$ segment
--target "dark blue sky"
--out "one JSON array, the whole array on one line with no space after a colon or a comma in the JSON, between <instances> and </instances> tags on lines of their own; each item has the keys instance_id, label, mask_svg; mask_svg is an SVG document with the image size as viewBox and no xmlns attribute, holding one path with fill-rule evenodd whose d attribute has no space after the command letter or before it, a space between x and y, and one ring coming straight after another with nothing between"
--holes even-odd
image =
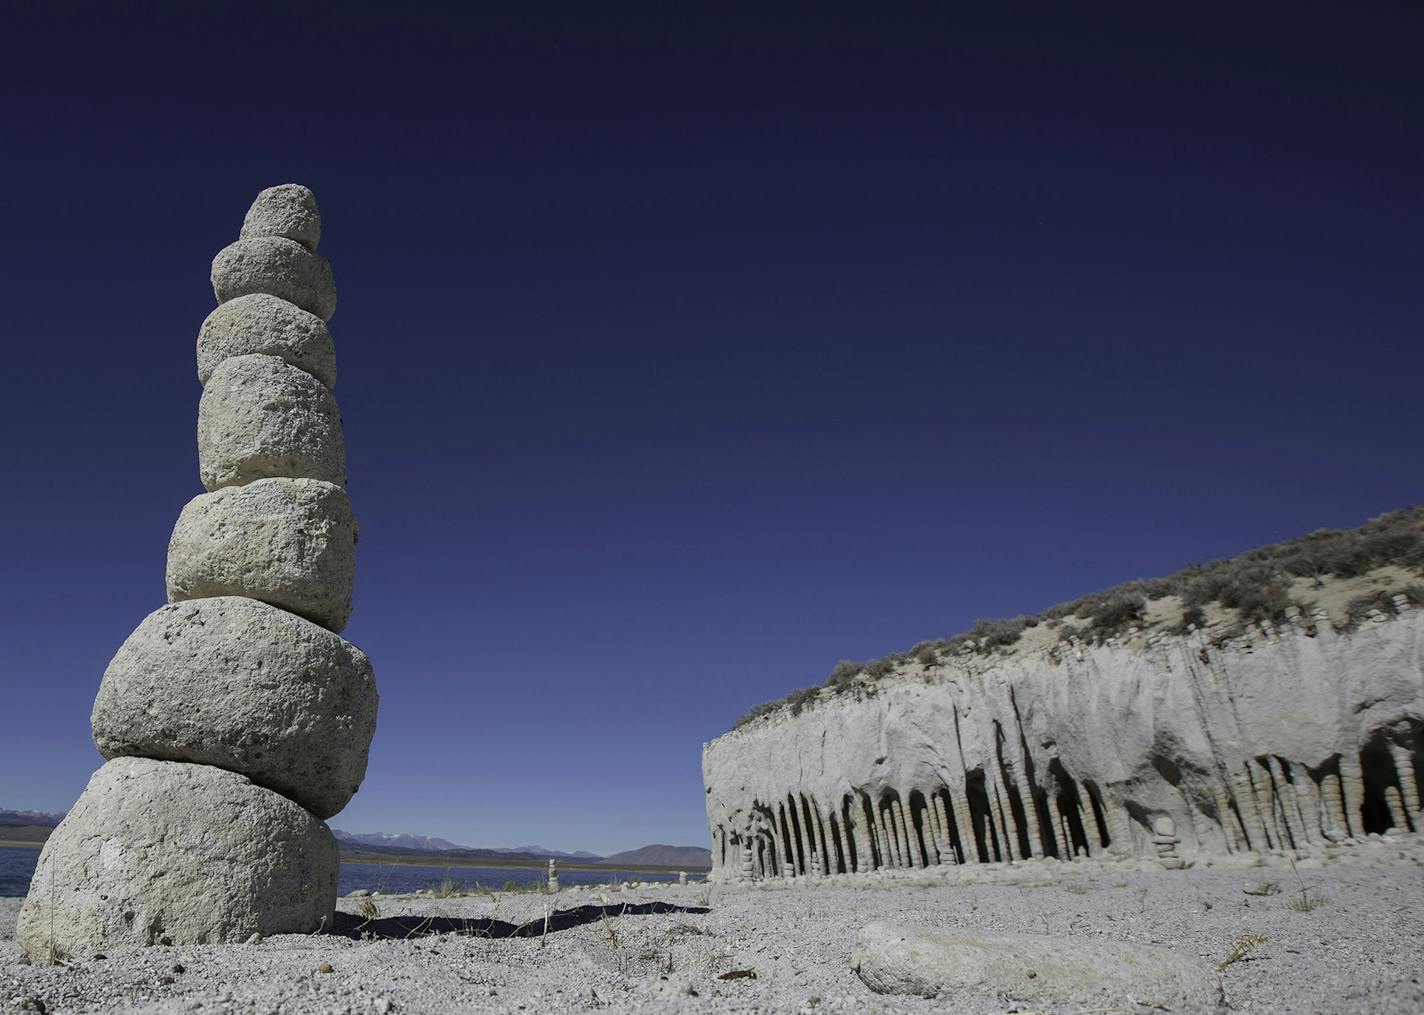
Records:
<instances>
[{"instance_id":1,"label":"dark blue sky","mask_svg":"<svg viewBox=\"0 0 1424 1015\"><path fill-rule=\"evenodd\" d=\"M579 6L569 15L243 5L155 8L13 5L0 46L3 87L0 446L0 807L67 808L99 760L89 740L88 712L106 661L141 618L163 602L164 547L181 505L197 492L195 333L213 303L207 268L260 187L294 180L315 188L340 295L335 318L353 503L363 528L351 638L374 658L383 700L366 786L334 824L354 830L416 830L482 846L525 843L609 851L655 841L705 843L699 748L754 703L821 680L838 659L870 657L1109 585L1418 502L1421 367L1421 26L1419 5L855 5Z\"/></svg>"}]
</instances>

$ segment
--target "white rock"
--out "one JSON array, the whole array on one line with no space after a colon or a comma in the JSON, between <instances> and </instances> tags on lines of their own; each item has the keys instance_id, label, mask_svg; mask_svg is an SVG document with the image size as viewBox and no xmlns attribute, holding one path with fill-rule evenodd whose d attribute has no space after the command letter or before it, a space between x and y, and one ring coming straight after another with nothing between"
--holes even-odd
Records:
<instances>
[{"instance_id":1,"label":"white rock","mask_svg":"<svg viewBox=\"0 0 1424 1015\"><path fill-rule=\"evenodd\" d=\"M86 957L131 946L236 942L255 934L311 932L333 918L339 861L335 840L326 826L295 803L236 774L208 766L121 757L103 765L43 847L14 935L22 953L39 962L54 956Z\"/></svg>"},{"instance_id":2,"label":"white rock","mask_svg":"<svg viewBox=\"0 0 1424 1015\"><path fill-rule=\"evenodd\" d=\"M211 375L200 401L198 420L199 467L202 484L209 490L275 477L316 479L344 486L346 479L345 450L339 411L331 391L313 376L272 356L255 354L225 359Z\"/></svg>"},{"instance_id":3,"label":"white rock","mask_svg":"<svg viewBox=\"0 0 1424 1015\"><path fill-rule=\"evenodd\" d=\"M120 648L104 674L92 714L94 741L103 757L138 756L211 765L238 772L326 819L342 809L361 785L376 721L377 694L370 662L364 653L333 633L284 610L244 597L215 597L164 606L148 616Z\"/></svg>"},{"instance_id":4,"label":"white rock","mask_svg":"<svg viewBox=\"0 0 1424 1015\"><path fill-rule=\"evenodd\" d=\"M314 251L320 241L321 229L320 216L315 197L311 190L299 184L284 184L261 190L246 215L240 234L240 238L259 237L283 237L297 242Z\"/></svg>"},{"instance_id":5,"label":"white rock","mask_svg":"<svg viewBox=\"0 0 1424 1015\"><path fill-rule=\"evenodd\" d=\"M1039 1005L1067 1005L1084 1008L1118 1009L1141 1005L1169 1010L1213 1011L1222 997L1217 977L1199 962L1163 948L1081 937L1063 938L1027 934L998 938L944 934L875 922L864 927L857 936L850 963L865 984L878 993L942 997L976 996Z\"/></svg>"},{"instance_id":6,"label":"white rock","mask_svg":"<svg viewBox=\"0 0 1424 1015\"><path fill-rule=\"evenodd\" d=\"M222 360L237 356L255 354L275 356L315 377L329 388L334 387L337 375L335 351L331 333L322 319L288 301L266 293L254 293L225 302L212 311L202 325L197 340L198 379L205 384Z\"/></svg>"},{"instance_id":7,"label":"white rock","mask_svg":"<svg viewBox=\"0 0 1424 1015\"><path fill-rule=\"evenodd\" d=\"M177 522L168 548L167 583L169 602L217 596L246 596L286 609L339 633L350 615L357 526L344 490L332 484L309 479L263 479L238 487L230 487L197 496L185 506Z\"/></svg>"},{"instance_id":8,"label":"white rock","mask_svg":"<svg viewBox=\"0 0 1424 1015\"><path fill-rule=\"evenodd\" d=\"M886 794L930 794L949 788L960 841L974 842L963 808L967 771L983 779L1028 782L1020 753L1027 749L1038 786L1051 801L1059 797L1058 766L1082 788L1084 832L1094 857L1104 853L1097 807L1101 801L1112 850L1155 858L1151 821L1169 818L1180 857L1233 854L1244 847L1236 813L1217 804L1229 788L1246 810L1251 849L1266 849L1261 818L1300 825L1294 795L1271 799L1272 777L1254 758L1289 758L1296 776L1358 754L1378 731L1406 728L1424 709L1424 611L1412 611L1392 621L1341 634L1324 625L1314 634L1289 626L1263 644L1203 649L1195 638L1170 636L1151 652L1130 646L1086 645L1083 659L1043 652L943 660L922 679L885 678L865 697L829 693L794 716L787 710L747 724L706 744L702 757L708 821L715 844L751 829L774 831L766 817L801 796L825 814L859 817L858 800L878 805ZM1347 811L1358 835L1364 795L1347 781ZM1042 855L1054 832L1040 812L1034 854ZM1261 796L1258 814L1245 779L1249 765ZM729 846L719 873L735 871L735 849ZM775 839L779 860L785 853L778 826ZM1326 798L1326 818L1333 818L1334 805Z\"/></svg>"},{"instance_id":9,"label":"white rock","mask_svg":"<svg viewBox=\"0 0 1424 1015\"><path fill-rule=\"evenodd\" d=\"M330 267L326 260L295 241L280 237L258 236L239 240L220 251L213 260L211 278L215 295L220 303L254 293L266 293L287 300L325 320L329 320L336 307L336 293Z\"/></svg>"}]
</instances>

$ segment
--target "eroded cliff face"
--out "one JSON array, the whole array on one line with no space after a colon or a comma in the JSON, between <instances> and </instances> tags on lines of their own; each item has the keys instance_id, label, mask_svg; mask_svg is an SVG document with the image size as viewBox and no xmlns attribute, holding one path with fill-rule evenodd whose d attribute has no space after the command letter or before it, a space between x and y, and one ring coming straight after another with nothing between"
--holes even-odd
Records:
<instances>
[{"instance_id":1,"label":"eroded cliff face","mask_svg":"<svg viewBox=\"0 0 1424 1015\"><path fill-rule=\"evenodd\" d=\"M1421 826L1420 789L1424 771L1424 612L1397 596L1397 616L1378 612L1354 631L1338 632L1323 611L1253 628L1235 640L1211 642L1202 632L1140 634L1098 646L1069 642L1002 657L962 656L925 668L913 665L874 686L867 697L827 696L795 716L785 712L755 721L704 746L703 767L715 878L850 874L884 868L1110 854L1158 858L1172 867L1195 855L1301 848L1386 831L1417 831Z\"/></svg>"}]
</instances>

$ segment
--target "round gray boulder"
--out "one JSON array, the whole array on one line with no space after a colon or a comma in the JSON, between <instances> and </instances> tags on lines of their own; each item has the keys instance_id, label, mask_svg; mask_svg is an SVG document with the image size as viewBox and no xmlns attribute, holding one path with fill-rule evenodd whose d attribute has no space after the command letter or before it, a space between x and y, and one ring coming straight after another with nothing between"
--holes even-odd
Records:
<instances>
[{"instance_id":1,"label":"round gray boulder","mask_svg":"<svg viewBox=\"0 0 1424 1015\"><path fill-rule=\"evenodd\" d=\"M169 602L220 596L244 596L279 606L336 632L343 630L351 611L357 526L344 489L320 480L273 478L196 496L182 510L169 543L166 575Z\"/></svg>"},{"instance_id":2,"label":"round gray boulder","mask_svg":"<svg viewBox=\"0 0 1424 1015\"><path fill-rule=\"evenodd\" d=\"M103 757L137 756L210 765L240 773L259 785L277 791L323 819L333 816L347 804L364 779L369 745L375 729L377 693L371 665L365 654L342 638L287 611L244 597L214 597L165 606L149 615L119 649L104 675L92 713L93 739Z\"/></svg>"},{"instance_id":3,"label":"round gray boulder","mask_svg":"<svg viewBox=\"0 0 1424 1015\"><path fill-rule=\"evenodd\" d=\"M246 215L240 234L240 238L259 237L282 237L295 241L312 250L318 246L321 233L321 223L315 196L307 187L297 184L284 184L261 190Z\"/></svg>"},{"instance_id":4,"label":"round gray boulder","mask_svg":"<svg viewBox=\"0 0 1424 1015\"><path fill-rule=\"evenodd\" d=\"M293 802L234 773L208 766L135 758L118 758L103 765L45 844L16 924L15 939L22 953L34 961L87 957L132 946L242 942L252 935L312 932L333 919L339 862L335 840L326 825Z\"/></svg>"},{"instance_id":5,"label":"round gray boulder","mask_svg":"<svg viewBox=\"0 0 1424 1015\"><path fill-rule=\"evenodd\" d=\"M274 356L310 374L329 388L334 387L337 373L335 352L331 333L322 319L288 301L266 293L252 293L221 304L203 321L197 340L198 377L205 384L223 359L255 353Z\"/></svg>"},{"instance_id":6,"label":"round gray boulder","mask_svg":"<svg viewBox=\"0 0 1424 1015\"><path fill-rule=\"evenodd\" d=\"M279 477L317 479L343 486L346 481L345 453L340 414L331 391L311 375L272 356L255 354L225 359L212 374L200 400L197 433L201 482L209 490L247 483L257 479Z\"/></svg>"},{"instance_id":7,"label":"round gray boulder","mask_svg":"<svg viewBox=\"0 0 1424 1015\"><path fill-rule=\"evenodd\" d=\"M266 293L287 300L325 320L329 320L336 307L336 294L330 266L325 259L295 241L283 237L255 236L237 241L219 251L212 264L211 279L215 295L220 303L255 293Z\"/></svg>"}]
</instances>

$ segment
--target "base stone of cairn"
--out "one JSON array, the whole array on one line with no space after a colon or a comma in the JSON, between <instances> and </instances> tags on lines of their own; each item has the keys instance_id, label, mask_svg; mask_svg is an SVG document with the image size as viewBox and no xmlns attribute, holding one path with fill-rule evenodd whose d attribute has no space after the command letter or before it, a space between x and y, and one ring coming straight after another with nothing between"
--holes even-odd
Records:
<instances>
[{"instance_id":1,"label":"base stone of cairn","mask_svg":"<svg viewBox=\"0 0 1424 1015\"><path fill-rule=\"evenodd\" d=\"M108 760L46 843L17 920L16 941L33 962L87 956L129 947L245 941L252 936L316 931L333 918L340 857L324 820L347 804L363 780L378 698L369 659L339 635L351 612L357 528L345 491L345 452L339 413L330 389L337 373L327 319L336 305L328 262L313 251L321 233L315 198L305 187L286 185L261 192L247 215L240 238L214 258L212 280L220 306L204 322L198 338L200 479L208 490L183 507L168 547L168 605L147 616L119 650L104 675L91 719L95 744Z\"/></svg>"},{"instance_id":2,"label":"base stone of cairn","mask_svg":"<svg viewBox=\"0 0 1424 1015\"><path fill-rule=\"evenodd\" d=\"M234 773L207 766L137 758L109 760L92 778L81 797L44 845L15 931L20 949L33 960L81 958L128 945L242 942L252 935L314 931L333 919L339 861L335 840L325 824L297 804Z\"/></svg>"},{"instance_id":3,"label":"base stone of cairn","mask_svg":"<svg viewBox=\"0 0 1424 1015\"><path fill-rule=\"evenodd\" d=\"M331 483L303 478L270 478L197 496L183 508L170 540L167 568L168 599L172 602L212 596L246 596L286 609L339 633L350 615L357 527L344 489Z\"/></svg>"},{"instance_id":4,"label":"base stone of cairn","mask_svg":"<svg viewBox=\"0 0 1424 1015\"><path fill-rule=\"evenodd\" d=\"M160 608L146 618L120 648L106 670L92 712L93 741L104 757L135 756L201 763L240 772L259 785L276 790L324 819L337 813L349 802L364 778L369 744L374 733L378 699L371 665L365 654L336 634L284 610L242 596L199 599Z\"/></svg>"}]
</instances>

